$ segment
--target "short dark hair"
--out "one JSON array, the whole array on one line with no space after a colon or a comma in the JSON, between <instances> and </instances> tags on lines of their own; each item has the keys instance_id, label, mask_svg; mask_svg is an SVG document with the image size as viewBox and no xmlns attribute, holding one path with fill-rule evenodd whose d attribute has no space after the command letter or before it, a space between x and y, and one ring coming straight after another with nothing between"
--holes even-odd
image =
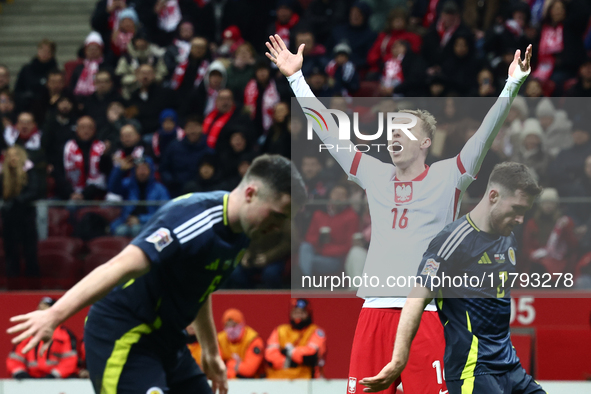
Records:
<instances>
[{"instance_id":1,"label":"short dark hair","mask_svg":"<svg viewBox=\"0 0 591 394\"><path fill-rule=\"evenodd\" d=\"M495 184L499 185L513 192L520 190L531 196L536 196L541 193L542 189L538 184L533 174L525 164L513 162L505 162L495 165L489 179L488 185Z\"/></svg>"},{"instance_id":2,"label":"short dark hair","mask_svg":"<svg viewBox=\"0 0 591 394\"><path fill-rule=\"evenodd\" d=\"M50 40L46 38L44 38L38 43L37 48L41 48L43 46L47 46L49 47L53 57L55 55L57 47L55 41Z\"/></svg>"},{"instance_id":3,"label":"short dark hair","mask_svg":"<svg viewBox=\"0 0 591 394\"><path fill-rule=\"evenodd\" d=\"M65 78L65 75L63 71L57 68L54 68L50 70L47 75L48 78L53 75L60 75L60 76Z\"/></svg>"},{"instance_id":4,"label":"short dark hair","mask_svg":"<svg viewBox=\"0 0 591 394\"><path fill-rule=\"evenodd\" d=\"M273 191L278 194L287 194L291 196L292 202L298 205L302 205L306 202L307 194L305 185L301 175L289 159L279 155L270 155L266 154L256 158L252 163L244 176L242 183L247 182L252 179L258 179L265 183Z\"/></svg>"},{"instance_id":5,"label":"short dark hair","mask_svg":"<svg viewBox=\"0 0 591 394\"><path fill-rule=\"evenodd\" d=\"M188 116L184 124L185 126L190 123L196 123L200 125L204 124L203 123L203 119L200 116L196 115L192 115Z\"/></svg>"}]
</instances>

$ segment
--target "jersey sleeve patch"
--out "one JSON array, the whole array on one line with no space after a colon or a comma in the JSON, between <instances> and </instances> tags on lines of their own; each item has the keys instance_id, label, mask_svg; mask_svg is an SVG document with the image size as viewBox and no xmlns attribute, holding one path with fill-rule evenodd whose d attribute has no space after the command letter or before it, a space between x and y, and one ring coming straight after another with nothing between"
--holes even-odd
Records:
<instances>
[{"instance_id":1,"label":"jersey sleeve patch","mask_svg":"<svg viewBox=\"0 0 591 394\"><path fill-rule=\"evenodd\" d=\"M148 242L154 244L156 251L160 252L174 241L172 237L169 229L161 227L145 239Z\"/></svg>"},{"instance_id":2,"label":"jersey sleeve patch","mask_svg":"<svg viewBox=\"0 0 591 394\"><path fill-rule=\"evenodd\" d=\"M436 276L439 268L440 267L440 263L435 260L431 258L429 258L425 263L425 264L420 274L420 275L431 276Z\"/></svg>"}]
</instances>

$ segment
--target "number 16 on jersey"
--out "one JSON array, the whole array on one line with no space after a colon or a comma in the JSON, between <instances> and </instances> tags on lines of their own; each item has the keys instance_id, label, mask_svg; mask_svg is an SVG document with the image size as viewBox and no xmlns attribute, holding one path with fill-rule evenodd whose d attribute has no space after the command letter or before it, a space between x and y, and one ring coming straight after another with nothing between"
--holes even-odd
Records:
<instances>
[{"instance_id":1,"label":"number 16 on jersey","mask_svg":"<svg viewBox=\"0 0 591 394\"><path fill-rule=\"evenodd\" d=\"M407 218L408 209L405 208L404 210L400 209L402 211L400 217L401 218L398 218L399 214L399 208L395 207L391 211L393 214L393 224L392 228L395 229L397 228L402 229L406 228L408 224L408 216Z\"/></svg>"}]
</instances>

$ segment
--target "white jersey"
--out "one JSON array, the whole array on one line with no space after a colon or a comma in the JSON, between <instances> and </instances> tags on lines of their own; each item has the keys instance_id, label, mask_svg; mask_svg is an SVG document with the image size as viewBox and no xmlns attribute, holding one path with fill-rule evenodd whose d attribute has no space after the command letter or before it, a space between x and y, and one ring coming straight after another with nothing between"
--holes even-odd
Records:
<instances>
[{"instance_id":1,"label":"white jersey","mask_svg":"<svg viewBox=\"0 0 591 394\"><path fill-rule=\"evenodd\" d=\"M523 80L518 80L510 77L500 97L488 113L479 129L456 157L434 163L431 167L426 166L423 173L411 181L399 181L396 177L396 167L390 163L384 163L367 154L341 149L330 152L352 180L366 191L371 219L371 238L364 270L368 277L377 276L383 285L388 277L416 276L419 263L430 242L446 225L455 220L460 208L461 198L470 183L475 179L486 154L502 125ZM366 299L363 307L380 308L403 307L406 299L399 297L408 295L409 287L403 289L382 285L374 288L360 286L357 295ZM304 106L320 111L326 108L315 97L299 71L288 78L296 97L306 99L299 102ZM329 130L339 130L331 116L326 116L327 128L313 127L324 144L343 145ZM434 305L426 308L435 310Z\"/></svg>"}]
</instances>

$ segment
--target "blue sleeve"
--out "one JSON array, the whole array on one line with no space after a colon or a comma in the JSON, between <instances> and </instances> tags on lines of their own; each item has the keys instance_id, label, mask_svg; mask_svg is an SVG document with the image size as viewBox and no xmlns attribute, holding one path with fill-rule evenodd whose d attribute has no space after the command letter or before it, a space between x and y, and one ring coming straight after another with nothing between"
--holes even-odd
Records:
<instances>
[{"instance_id":1,"label":"blue sleeve","mask_svg":"<svg viewBox=\"0 0 591 394\"><path fill-rule=\"evenodd\" d=\"M123 187L123 176L124 172L119 167L115 166L111 172L108 183L108 190L115 194L123 195L125 191Z\"/></svg>"}]
</instances>

